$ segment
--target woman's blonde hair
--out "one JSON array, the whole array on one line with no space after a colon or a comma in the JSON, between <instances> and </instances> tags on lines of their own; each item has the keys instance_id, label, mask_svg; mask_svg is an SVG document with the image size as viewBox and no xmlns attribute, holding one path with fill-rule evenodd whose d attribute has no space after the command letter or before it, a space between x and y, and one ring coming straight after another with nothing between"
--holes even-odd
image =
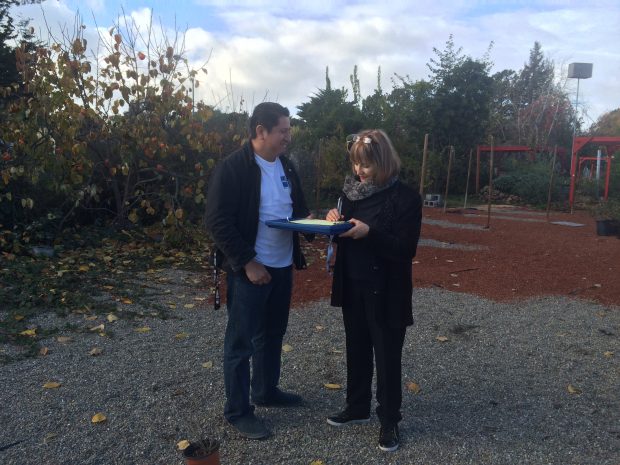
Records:
<instances>
[{"instance_id":1,"label":"woman's blonde hair","mask_svg":"<svg viewBox=\"0 0 620 465\"><path fill-rule=\"evenodd\" d=\"M377 129L370 129L364 130L350 137L352 144L349 148L349 156L352 166L354 172L353 164L371 165L376 167L376 172L372 182L380 188L393 178L398 175L401 167L401 161L388 136L383 130Z\"/></svg>"}]
</instances>

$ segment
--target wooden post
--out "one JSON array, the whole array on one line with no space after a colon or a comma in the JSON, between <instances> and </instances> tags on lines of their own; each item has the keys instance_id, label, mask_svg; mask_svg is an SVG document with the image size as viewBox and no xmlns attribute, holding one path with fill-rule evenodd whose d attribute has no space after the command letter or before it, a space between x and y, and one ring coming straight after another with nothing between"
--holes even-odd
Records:
<instances>
[{"instance_id":1,"label":"wooden post","mask_svg":"<svg viewBox=\"0 0 620 465\"><path fill-rule=\"evenodd\" d=\"M424 142L423 155L422 164L420 172L420 178L419 193L422 198L424 194L424 185L426 166L427 160L428 138L429 134L427 133L424 138Z\"/></svg>"},{"instance_id":2,"label":"wooden post","mask_svg":"<svg viewBox=\"0 0 620 465\"><path fill-rule=\"evenodd\" d=\"M443 213L447 212L446 211L447 204L447 200L449 189L449 184L451 171L452 161L454 154L454 147L450 145L449 158L448 169L446 182L446 186L444 198Z\"/></svg>"},{"instance_id":3,"label":"wooden post","mask_svg":"<svg viewBox=\"0 0 620 465\"><path fill-rule=\"evenodd\" d=\"M552 194L552 190L554 177L555 166L556 162L557 150L557 145L555 145L554 148L554 152L551 170L549 185L547 204L546 215L547 221L549 221L550 213L550 207Z\"/></svg>"},{"instance_id":4,"label":"wooden post","mask_svg":"<svg viewBox=\"0 0 620 465\"><path fill-rule=\"evenodd\" d=\"M321 174L321 161L322 143L323 139L321 138L319 139L318 158L317 156L316 178L316 182L315 205L315 209L318 211L320 208L320 196Z\"/></svg>"},{"instance_id":5,"label":"wooden post","mask_svg":"<svg viewBox=\"0 0 620 465\"><path fill-rule=\"evenodd\" d=\"M494 149L494 145L493 136L490 136L490 146L491 150L490 153L489 174L489 178L488 201L488 208L486 229L490 229L491 209L493 186L492 177L493 179L493 171Z\"/></svg>"},{"instance_id":6,"label":"wooden post","mask_svg":"<svg viewBox=\"0 0 620 465\"><path fill-rule=\"evenodd\" d=\"M465 192L464 207L462 208L467 209L468 191L469 183L470 179L471 167L473 151L473 149L470 149L468 165L467 179L466 184L466 190Z\"/></svg>"},{"instance_id":7,"label":"wooden post","mask_svg":"<svg viewBox=\"0 0 620 465\"><path fill-rule=\"evenodd\" d=\"M476 168L476 176L475 193L479 195L479 191L480 171L480 146L478 146L477 149L477 154L476 163L477 161Z\"/></svg>"}]
</instances>

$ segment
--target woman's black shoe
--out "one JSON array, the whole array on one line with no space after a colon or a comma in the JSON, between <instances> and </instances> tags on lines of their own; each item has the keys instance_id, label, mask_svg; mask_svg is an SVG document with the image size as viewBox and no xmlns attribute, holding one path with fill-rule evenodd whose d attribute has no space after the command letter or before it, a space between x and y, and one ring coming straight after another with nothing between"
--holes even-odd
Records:
<instances>
[{"instance_id":1,"label":"woman's black shoe","mask_svg":"<svg viewBox=\"0 0 620 465\"><path fill-rule=\"evenodd\" d=\"M347 409L343 411L332 415L327 418L327 423L333 426L339 427L352 424L356 424L369 423L370 419L369 415L363 415L363 416L351 414Z\"/></svg>"},{"instance_id":2,"label":"woman's black shoe","mask_svg":"<svg viewBox=\"0 0 620 465\"><path fill-rule=\"evenodd\" d=\"M399 446L399 434L398 425L386 427L381 426L380 432L379 443L379 448L384 451L391 452L397 450Z\"/></svg>"}]
</instances>

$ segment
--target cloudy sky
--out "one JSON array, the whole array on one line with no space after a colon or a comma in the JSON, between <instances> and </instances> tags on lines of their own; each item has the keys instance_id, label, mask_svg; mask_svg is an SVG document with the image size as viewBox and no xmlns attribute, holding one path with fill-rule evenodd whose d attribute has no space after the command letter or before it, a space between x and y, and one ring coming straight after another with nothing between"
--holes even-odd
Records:
<instances>
[{"instance_id":1,"label":"cloudy sky","mask_svg":"<svg viewBox=\"0 0 620 465\"><path fill-rule=\"evenodd\" d=\"M465 55L481 59L493 42L490 57L496 71L522 68L535 41L540 42L547 57L554 61L561 81L575 100L578 81L565 79L568 64L574 62L593 63L593 76L579 84L579 106L586 126L604 113L620 106L620 0L361 0L357 1L291 0L48 0L39 5L17 7L18 14L33 19L33 23L46 37L48 27L56 32L73 30L77 16L85 26L90 45L96 43L97 27L106 32L123 15L130 16L144 31L151 15L160 30L160 24L171 38L174 29L184 32L187 56L195 67L207 62L208 75L204 76L196 96L224 111L241 109L250 110L263 100L275 100L288 107L292 112L325 85L325 70L328 66L332 86L350 88L349 76L357 64L362 96L369 95L377 85L377 70L381 66L383 90L390 91L394 75L409 76L413 81L428 78L427 62L435 56L433 48L443 50L450 33Z\"/></svg>"}]
</instances>

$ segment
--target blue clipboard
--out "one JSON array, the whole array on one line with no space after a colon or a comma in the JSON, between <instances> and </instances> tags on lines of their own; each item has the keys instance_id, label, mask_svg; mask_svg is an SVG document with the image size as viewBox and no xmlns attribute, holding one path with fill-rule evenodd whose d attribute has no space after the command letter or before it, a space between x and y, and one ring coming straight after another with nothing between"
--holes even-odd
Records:
<instances>
[{"instance_id":1,"label":"blue clipboard","mask_svg":"<svg viewBox=\"0 0 620 465\"><path fill-rule=\"evenodd\" d=\"M341 221L332 223L331 225L319 224L304 224L294 223L295 219L279 219L277 220L269 220L264 223L269 227L295 231L303 233L310 233L330 235L337 235L345 232L353 227L352 223Z\"/></svg>"}]
</instances>

